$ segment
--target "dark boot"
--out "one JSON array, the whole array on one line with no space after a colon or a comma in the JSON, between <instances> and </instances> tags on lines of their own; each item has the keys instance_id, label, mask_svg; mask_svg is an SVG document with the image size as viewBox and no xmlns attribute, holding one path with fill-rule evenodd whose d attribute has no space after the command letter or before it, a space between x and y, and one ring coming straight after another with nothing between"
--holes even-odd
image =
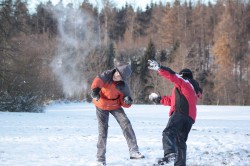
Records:
<instances>
[{"instance_id":1,"label":"dark boot","mask_svg":"<svg viewBox=\"0 0 250 166\"><path fill-rule=\"evenodd\" d=\"M166 155L164 155L166 156L158 160L158 165L163 165L167 164L174 163L174 161L176 157L176 153L171 153Z\"/></svg>"}]
</instances>

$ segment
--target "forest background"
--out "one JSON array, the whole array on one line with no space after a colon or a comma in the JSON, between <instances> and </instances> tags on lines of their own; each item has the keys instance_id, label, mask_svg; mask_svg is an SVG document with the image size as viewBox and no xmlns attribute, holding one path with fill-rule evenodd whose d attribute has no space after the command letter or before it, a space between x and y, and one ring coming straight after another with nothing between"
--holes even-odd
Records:
<instances>
[{"instance_id":1,"label":"forest background","mask_svg":"<svg viewBox=\"0 0 250 166\"><path fill-rule=\"evenodd\" d=\"M89 101L90 86L95 76L105 70L113 68L122 63L130 63L133 72L129 82L135 104L149 103L148 96L151 92L156 92L162 95L170 94L173 86L170 82L160 77L156 72L152 72L147 69L147 59L157 59L162 65L167 66L177 72L184 68L190 68L193 72L195 78L203 89L203 97L198 104L215 105L250 105L250 99L249 83L250 73L250 1L242 0L218 0L214 2L193 1L189 0L183 1L176 0L172 2L148 4L145 10L135 8L130 4L117 8L111 0L102 0L102 8L92 5L88 0L84 0L78 7L71 3L64 6L62 1L55 5L49 1L38 5L34 12L30 12L25 0L0 0L0 111L15 111L42 112L44 104L54 100L63 101Z\"/></svg>"}]
</instances>

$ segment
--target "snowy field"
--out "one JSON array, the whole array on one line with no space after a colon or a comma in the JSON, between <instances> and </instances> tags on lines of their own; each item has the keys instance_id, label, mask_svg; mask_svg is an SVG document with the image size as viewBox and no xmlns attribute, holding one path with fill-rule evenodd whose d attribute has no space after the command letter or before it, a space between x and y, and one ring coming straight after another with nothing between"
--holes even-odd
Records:
<instances>
[{"instance_id":1,"label":"snowy field","mask_svg":"<svg viewBox=\"0 0 250 166\"><path fill-rule=\"evenodd\" d=\"M92 104L80 103L73 103L71 104L58 104L52 105L47 108L45 113L16 113L0 112L0 166L88 166L95 165L96 155L97 131L97 122L95 114L95 109ZM187 166L218 166L222 165L239 166L250 166L250 106L243 107L237 106L198 106L198 113L197 120L190 133L188 141ZM142 160L130 160L127 145L120 128L112 116L110 116L109 133L107 148L107 166L143 166L152 165L157 157L162 157L163 153L161 139L161 134L167 123L169 107L154 105L134 105L130 108L125 110L130 119L136 134L141 153L147 157Z\"/></svg>"}]
</instances>

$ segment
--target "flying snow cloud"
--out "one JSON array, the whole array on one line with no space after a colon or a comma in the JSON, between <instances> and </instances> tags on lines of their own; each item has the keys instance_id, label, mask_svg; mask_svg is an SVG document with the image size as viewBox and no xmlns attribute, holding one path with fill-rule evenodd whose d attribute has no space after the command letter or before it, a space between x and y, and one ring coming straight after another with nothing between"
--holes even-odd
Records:
<instances>
[{"instance_id":1,"label":"flying snow cloud","mask_svg":"<svg viewBox=\"0 0 250 166\"><path fill-rule=\"evenodd\" d=\"M56 6L52 11L54 17L57 21L58 31L58 43L56 55L53 60L51 64L52 70L57 77L63 89L63 91L66 97L80 96L86 88L86 81L84 78L84 60L86 56L91 51L98 45L98 40L97 19L93 17L90 13L88 13L83 10L78 10L73 8L60 6Z\"/></svg>"}]
</instances>

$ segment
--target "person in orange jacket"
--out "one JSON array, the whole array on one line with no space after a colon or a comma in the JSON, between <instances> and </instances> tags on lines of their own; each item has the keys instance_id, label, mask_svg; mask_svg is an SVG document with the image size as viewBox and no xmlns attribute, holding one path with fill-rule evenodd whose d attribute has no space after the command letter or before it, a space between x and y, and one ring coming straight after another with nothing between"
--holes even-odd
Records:
<instances>
[{"instance_id":1,"label":"person in orange jacket","mask_svg":"<svg viewBox=\"0 0 250 166\"><path fill-rule=\"evenodd\" d=\"M139 148L137 144L137 140L134 131L130 122L122 107L129 108L132 104L133 101L130 95L130 90L128 85L127 80L130 76L132 72L129 65L123 65L117 67L114 69L105 71L96 77L93 81L91 88L92 92L91 93L92 100L96 107L96 114L98 122L98 131L99 131L97 147L97 161L98 165L106 165L106 156L105 158L106 150L106 145L107 141L108 129L109 114L113 115L119 124L123 132L125 138L129 147L130 159L141 159L145 157L139 152Z\"/></svg>"}]
</instances>

